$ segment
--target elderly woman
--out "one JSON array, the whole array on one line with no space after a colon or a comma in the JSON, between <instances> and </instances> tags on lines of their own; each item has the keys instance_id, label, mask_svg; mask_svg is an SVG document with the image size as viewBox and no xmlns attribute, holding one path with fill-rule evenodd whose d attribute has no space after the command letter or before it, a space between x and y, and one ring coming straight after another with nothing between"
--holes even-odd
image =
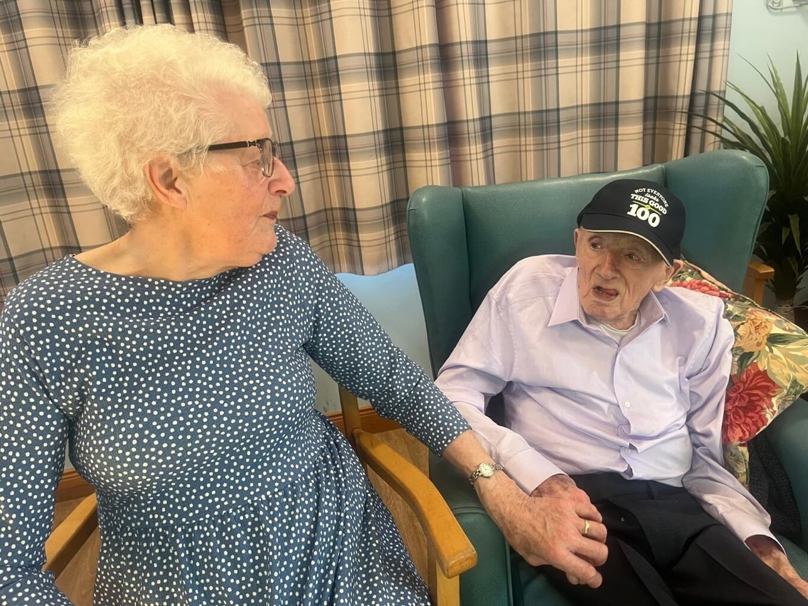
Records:
<instances>
[{"instance_id":1,"label":"elderly woman","mask_svg":"<svg viewBox=\"0 0 808 606\"><path fill-rule=\"evenodd\" d=\"M101 548L94 598L97 605L177 604L425 604L429 600L391 520L342 434L313 407L314 387L308 356L339 380L471 476L482 499L518 550L536 563L551 562L582 582L599 583L593 564L606 558L596 510L582 505L579 512L559 511L552 499L530 499L506 475L484 465L491 461L452 406L417 367L395 348L370 316L303 242L276 224L282 199L295 189L291 176L278 157L265 111L271 97L261 69L232 44L162 26L115 31L73 51L66 82L57 95L58 128L84 180L103 203L130 223L128 234L104 246L60 260L18 286L9 298L0 323L0 602L41 605L67 602L41 568L66 441L74 467L97 490ZM580 535L585 518L593 521L587 538Z\"/></svg>"}]
</instances>

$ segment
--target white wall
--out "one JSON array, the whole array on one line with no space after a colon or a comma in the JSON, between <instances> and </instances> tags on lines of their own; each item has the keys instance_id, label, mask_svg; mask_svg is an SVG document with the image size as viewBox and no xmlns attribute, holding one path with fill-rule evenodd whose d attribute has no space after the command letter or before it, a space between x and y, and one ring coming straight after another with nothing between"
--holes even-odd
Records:
<instances>
[{"instance_id":1,"label":"white wall","mask_svg":"<svg viewBox=\"0 0 808 606\"><path fill-rule=\"evenodd\" d=\"M770 60L778 70L788 92L791 93L797 50L800 55L803 77L808 73L808 5L776 12L768 10L765 0L735 0L733 6L728 73L727 80L735 84L756 101L764 106L771 116L777 121L777 107L771 92L754 67L767 75ZM747 107L736 92L727 90L728 98L743 108ZM801 303L808 299L808 291L804 288L797 294L796 301ZM774 295L767 289L765 303L770 306L774 305ZM790 5L792 0L783 0L783 5ZM727 116L734 117L734 112L727 110Z\"/></svg>"},{"instance_id":2,"label":"white wall","mask_svg":"<svg viewBox=\"0 0 808 606\"><path fill-rule=\"evenodd\" d=\"M733 6L728 73L728 81L737 85L771 112L776 110L771 93L764 82L744 58L766 75L770 57L791 92L796 52L800 51L803 73L808 72L808 6L776 12L767 9L765 0L735 0ZM727 96L736 102L741 98L730 90ZM791 4L791 0L783 0L783 4Z\"/></svg>"}]
</instances>

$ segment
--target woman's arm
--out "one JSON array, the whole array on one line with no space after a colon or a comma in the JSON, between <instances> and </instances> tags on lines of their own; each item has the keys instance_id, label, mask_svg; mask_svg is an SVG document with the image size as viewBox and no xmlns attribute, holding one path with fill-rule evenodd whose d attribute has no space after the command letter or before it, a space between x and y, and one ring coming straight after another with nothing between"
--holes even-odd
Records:
<instances>
[{"instance_id":1,"label":"woman's arm","mask_svg":"<svg viewBox=\"0 0 808 606\"><path fill-rule=\"evenodd\" d=\"M0 320L0 604L66 605L70 601L54 587L52 574L40 571L44 561L44 543L51 531L53 519L54 492L63 470L65 445L68 425L65 416L49 400L40 369L18 329L18 323L11 317L8 305Z\"/></svg>"},{"instance_id":2,"label":"woman's arm","mask_svg":"<svg viewBox=\"0 0 808 606\"><path fill-rule=\"evenodd\" d=\"M599 512L591 503L561 496L532 497L526 494L503 472L496 472L491 478L477 478L474 485L481 502L510 544L530 565L537 566L548 564L566 573L570 582L597 587L602 583L602 577L595 568L606 561L607 551L605 544L606 530ZM480 463L492 461L472 432L468 431L462 434L444 450L443 455L468 478ZM589 519L587 536L581 533Z\"/></svg>"}]
</instances>

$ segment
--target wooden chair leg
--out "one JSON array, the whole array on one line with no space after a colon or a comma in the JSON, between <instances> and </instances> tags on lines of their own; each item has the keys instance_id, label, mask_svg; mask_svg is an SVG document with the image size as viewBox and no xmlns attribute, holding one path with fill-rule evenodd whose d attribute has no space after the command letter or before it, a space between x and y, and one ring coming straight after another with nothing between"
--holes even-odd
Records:
<instances>
[{"instance_id":1,"label":"wooden chair leg","mask_svg":"<svg viewBox=\"0 0 808 606\"><path fill-rule=\"evenodd\" d=\"M774 269L762 263L755 261L750 261L745 278L744 287L744 294L758 304L762 304L765 290L766 283L774 277Z\"/></svg>"},{"instance_id":2,"label":"wooden chair leg","mask_svg":"<svg viewBox=\"0 0 808 606\"><path fill-rule=\"evenodd\" d=\"M65 568L97 526L97 506L96 497L94 493L82 500L61 524L51 534L45 545L46 559L45 570L53 572L57 576Z\"/></svg>"},{"instance_id":3,"label":"wooden chair leg","mask_svg":"<svg viewBox=\"0 0 808 606\"><path fill-rule=\"evenodd\" d=\"M460 606L459 575L450 578L445 575L441 569L436 559L434 550L428 542L427 549L427 558L428 576L427 583L431 601L434 606Z\"/></svg>"}]
</instances>

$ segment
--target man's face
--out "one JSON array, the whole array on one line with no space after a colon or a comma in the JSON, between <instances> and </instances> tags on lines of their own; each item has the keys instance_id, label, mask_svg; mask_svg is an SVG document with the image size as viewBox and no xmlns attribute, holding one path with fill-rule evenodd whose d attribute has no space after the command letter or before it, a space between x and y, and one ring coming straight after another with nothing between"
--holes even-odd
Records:
<instances>
[{"instance_id":1,"label":"man's face","mask_svg":"<svg viewBox=\"0 0 808 606\"><path fill-rule=\"evenodd\" d=\"M627 329L633 325L637 311L643 299L652 291L658 291L662 289L679 265L668 266L657 251L643 239L629 234L592 232L579 228L574 233L578 276L577 290L580 303L585 313L590 317L619 329Z\"/></svg>"}]
</instances>

